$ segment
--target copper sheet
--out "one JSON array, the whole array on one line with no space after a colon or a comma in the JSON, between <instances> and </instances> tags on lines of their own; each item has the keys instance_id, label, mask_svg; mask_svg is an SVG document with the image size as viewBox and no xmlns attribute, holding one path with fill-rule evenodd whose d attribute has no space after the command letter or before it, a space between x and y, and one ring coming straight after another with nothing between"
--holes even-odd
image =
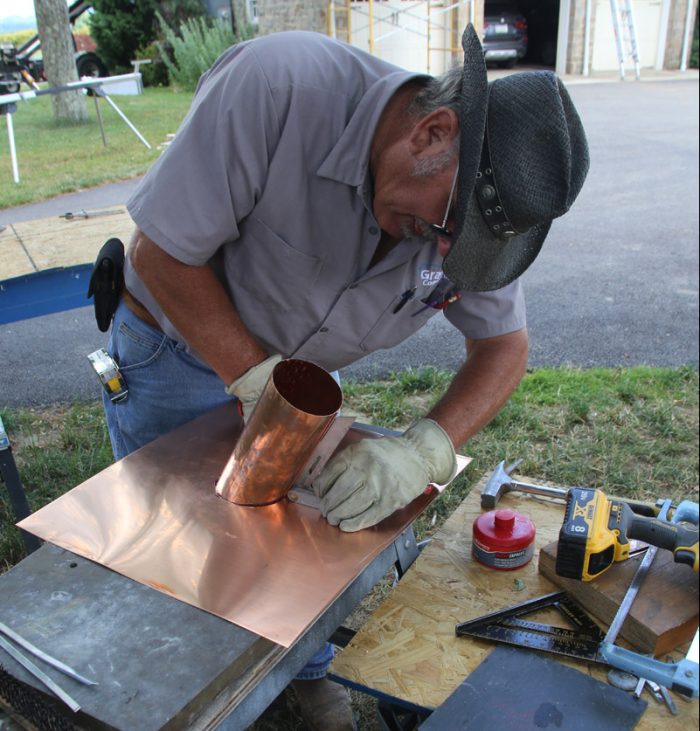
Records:
<instances>
[{"instance_id":1,"label":"copper sheet","mask_svg":"<svg viewBox=\"0 0 700 731\"><path fill-rule=\"evenodd\" d=\"M216 485L216 492L228 501L241 505L258 506L271 504L283 498L289 491L320 441L332 423L342 403L342 393L338 384L330 374L315 364L298 359L284 359L276 365Z\"/></svg>"},{"instance_id":2,"label":"copper sheet","mask_svg":"<svg viewBox=\"0 0 700 731\"><path fill-rule=\"evenodd\" d=\"M215 494L214 487L242 425L232 406L223 406L138 450L80 485L21 522L20 526L44 539L285 646L290 646L347 585L428 506L436 494L433 490L373 528L349 534L329 525L316 509L284 500L265 507L244 507L227 502ZM358 439L355 429L347 435Z\"/></svg>"}]
</instances>

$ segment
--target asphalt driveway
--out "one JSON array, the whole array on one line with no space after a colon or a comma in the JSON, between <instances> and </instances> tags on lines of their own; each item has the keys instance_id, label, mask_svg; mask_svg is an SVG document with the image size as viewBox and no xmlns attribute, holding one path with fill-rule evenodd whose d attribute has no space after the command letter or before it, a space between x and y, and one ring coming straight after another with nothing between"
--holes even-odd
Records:
<instances>
[{"instance_id":1,"label":"asphalt driveway","mask_svg":"<svg viewBox=\"0 0 700 731\"><path fill-rule=\"evenodd\" d=\"M579 84L569 87L588 133L593 165L584 189L569 214L555 222L540 256L524 276L528 305L532 367L570 364L583 367L644 364L664 366L698 365L698 79ZM94 399L98 394L97 382L89 368L86 354L105 344L106 336L98 331L90 308L0 326L0 403L7 406L34 405ZM453 369L459 367L464 353L462 339L439 314L421 332L395 349L374 354L344 371L345 377L378 378L405 367L429 365ZM0 212L0 224L62 213L67 210L123 204L134 184L134 180L60 199Z\"/></svg>"}]
</instances>

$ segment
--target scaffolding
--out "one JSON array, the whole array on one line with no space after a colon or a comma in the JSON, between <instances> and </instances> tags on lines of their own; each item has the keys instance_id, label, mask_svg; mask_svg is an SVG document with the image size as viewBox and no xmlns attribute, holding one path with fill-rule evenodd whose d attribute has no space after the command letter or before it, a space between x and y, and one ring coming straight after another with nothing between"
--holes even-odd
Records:
<instances>
[{"instance_id":1,"label":"scaffolding","mask_svg":"<svg viewBox=\"0 0 700 731\"><path fill-rule=\"evenodd\" d=\"M451 67L455 61L461 58L461 33L468 22L475 23L477 0L367 0L329 0L328 17L328 34L334 37L361 48L376 56L408 68L429 73L440 73ZM412 42L406 43L406 35L413 37Z\"/></svg>"}]
</instances>

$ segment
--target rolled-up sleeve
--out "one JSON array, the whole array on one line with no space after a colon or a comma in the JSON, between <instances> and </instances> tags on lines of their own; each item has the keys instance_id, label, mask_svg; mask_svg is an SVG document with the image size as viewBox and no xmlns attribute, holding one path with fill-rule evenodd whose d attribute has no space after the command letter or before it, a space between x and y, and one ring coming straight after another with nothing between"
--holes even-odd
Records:
<instances>
[{"instance_id":1,"label":"rolled-up sleeve","mask_svg":"<svg viewBox=\"0 0 700 731\"><path fill-rule=\"evenodd\" d=\"M516 280L502 288L488 292L471 292L463 293L461 300L445 309L445 316L466 338L478 340L502 335L522 329L526 326L526 307L520 279Z\"/></svg>"}]
</instances>

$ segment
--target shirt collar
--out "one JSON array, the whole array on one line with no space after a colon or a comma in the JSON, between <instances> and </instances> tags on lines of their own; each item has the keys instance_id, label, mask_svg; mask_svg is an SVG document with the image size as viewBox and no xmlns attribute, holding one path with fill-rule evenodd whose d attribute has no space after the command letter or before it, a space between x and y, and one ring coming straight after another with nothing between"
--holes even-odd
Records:
<instances>
[{"instance_id":1,"label":"shirt collar","mask_svg":"<svg viewBox=\"0 0 700 731\"><path fill-rule=\"evenodd\" d=\"M318 176L331 179L360 189L360 194L366 202L372 199L368 172L370 147L379 118L386 105L397 89L410 80L425 77L425 75L406 71L397 71L381 78L366 91L351 117L345 129L333 148L321 164L317 171Z\"/></svg>"}]
</instances>

